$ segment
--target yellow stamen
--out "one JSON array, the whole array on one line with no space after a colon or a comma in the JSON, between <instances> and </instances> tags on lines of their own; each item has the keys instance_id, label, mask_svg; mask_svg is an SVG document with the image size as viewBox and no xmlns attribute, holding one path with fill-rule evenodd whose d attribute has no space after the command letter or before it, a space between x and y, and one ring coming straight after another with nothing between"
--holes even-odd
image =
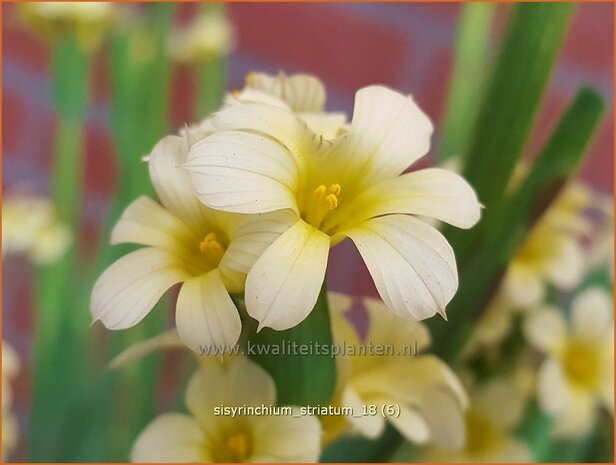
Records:
<instances>
[{"instance_id":1,"label":"yellow stamen","mask_svg":"<svg viewBox=\"0 0 616 465\"><path fill-rule=\"evenodd\" d=\"M336 195L334 194L329 194L325 199L327 203L330 210L335 210L338 206L338 199Z\"/></svg>"},{"instance_id":2,"label":"yellow stamen","mask_svg":"<svg viewBox=\"0 0 616 465\"><path fill-rule=\"evenodd\" d=\"M332 184L329 189L329 192L334 195L337 196L339 196L341 192L341 186L338 184Z\"/></svg>"},{"instance_id":3,"label":"yellow stamen","mask_svg":"<svg viewBox=\"0 0 616 465\"><path fill-rule=\"evenodd\" d=\"M209 232L205 237L199 245L200 251L205 254L210 254L216 256L220 256L224 253L225 249L222 245L218 240L217 234L214 232Z\"/></svg>"},{"instance_id":4,"label":"yellow stamen","mask_svg":"<svg viewBox=\"0 0 616 465\"><path fill-rule=\"evenodd\" d=\"M313 192L314 197L318 199L321 199L325 193L327 189L325 185L319 185Z\"/></svg>"}]
</instances>

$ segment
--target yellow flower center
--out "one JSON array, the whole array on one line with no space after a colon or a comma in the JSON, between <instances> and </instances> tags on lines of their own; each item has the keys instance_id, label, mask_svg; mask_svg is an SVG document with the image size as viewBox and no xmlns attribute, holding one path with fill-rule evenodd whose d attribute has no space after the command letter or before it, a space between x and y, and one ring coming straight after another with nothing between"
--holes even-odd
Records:
<instances>
[{"instance_id":1,"label":"yellow flower center","mask_svg":"<svg viewBox=\"0 0 616 465\"><path fill-rule=\"evenodd\" d=\"M337 209L339 205L339 198L341 194L341 188L340 184L335 183L328 186L321 184L316 187L312 192L312 197L306 201L301 215L304 220L317 228L321 228L324 220L330 212Z\"/></svg>"},{"instance_id":2,"label":"yellow flower center","mask_svg":"<svg viewBox=\"0 0 616 465\"><path fill-rule=\"evenodd\" d=\"M581 341L571 341L565 350L563 361L564 370L566 375L571 382L581 387L588 389L595 388L600 380L600 368L601 364L600 355L597 349L587 342Z\"/></svg>"},{"instance_id":3,"label":"yellow flower center","mask_svg":"<svg viewBox=\"0 0 616 465\"><path fill-rule=\"evenodd\" d=\"M471 411L466 414L465 420L466 422L467 437L466 442L466 450L473 455L484 451L490 448L498 439L498 435L491 422L483 416L475 412Z\"/></svg>"},{"instance_id":4,"label":"yellow flower center","mask_svg":"<svg viewBox=\"0 0 616 465\"><path fill-rule=\"evenodd\" d=\"M217 268L225 253L227 242L224 234L215 232L208 232L198 246L199 254L195 254L190 260L195 270L195 274L200 274L215 268Z\"/></svg>"},{"instance_id":5,"label":"yellow flower center","mask_svg":"<svg viewBox=\"0 0 616 465\"><path fill-rule=\"evenodd\" d=\"M199 245L200 251L204 254L221 258L225 254L226 248L219 242L217 234L214 232L209 232L205 237Z\"/></svg>"},{"instance_id":6,"label":"yellow flower center","mask_svg":"<svg viewBox=\"0 0 616 465\"><path fill-rule=\"evenodd\" d=\"M249 461L253 452L253 442L252 437L247 431L236 431L225 436L221 442L220 447L216 447L215 452L215 462L232 463L240 463Z\"/></svg>"}]
</instances>

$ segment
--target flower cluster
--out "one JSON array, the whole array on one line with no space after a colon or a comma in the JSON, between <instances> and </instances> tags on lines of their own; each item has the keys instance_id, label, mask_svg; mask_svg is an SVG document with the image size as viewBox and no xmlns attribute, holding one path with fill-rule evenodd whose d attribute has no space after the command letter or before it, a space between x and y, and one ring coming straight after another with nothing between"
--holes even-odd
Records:
<instances>
[{"instance_id":1,"label":"flower cluster","mask_svg":"<svg viewBox=\"0 0 616 465\"><path fill-rule=\"evenodd\" d=\"M382 298L393 313L418 320L442 313L455 292L458 283L454 253L442 235L421 218L430 216L460 227L470 227L479 219L480 207L472 188L458 175L441 169L426 169L402 175L403 170L427 152L433 127L411 98L377 85L358 91L351 125L343 125L339 114L324 113L325 90L315 77L281 75L275 78L251 74L245 92L230 98L219 112L195 128L186 130L183 137L169 136L159 143L149 157L150 175L162 205L145 198L137 199L125 212L112 234L112 243L131 242L148 246L120 259L99 278L92 295L92 316L114 330L137 325L167 289L182 281L175 319L180 335L194 351L201 344L235 344L240 334L240 318L230 295L244 293L247 313L262 326L282 330L298 325L312 311L324 278L330 249L348 236L354 241L367 264Z\"/></svg>"}]
</instances>

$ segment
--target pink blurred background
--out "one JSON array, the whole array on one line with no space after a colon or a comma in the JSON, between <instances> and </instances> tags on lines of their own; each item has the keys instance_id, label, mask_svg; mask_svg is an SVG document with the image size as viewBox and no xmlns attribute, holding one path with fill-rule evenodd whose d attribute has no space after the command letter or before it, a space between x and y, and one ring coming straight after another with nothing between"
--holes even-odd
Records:
<instances>
[{"instance_id":1,"label":"pink blurred background","mask_svg":"<svg viewBox=\"0 0 616 465\"><path fill-rule=\"evenodd\" d=\"M229 13L237 32L237 47L230 59L230 89L242 87L244 75L253 70L314 73L324 81L328 90L328 109L351 112L354 93L360 86L381 83L412 94L433 120L436 128L430 157L437 153L448 79L451 69L455 29L460 8L458 4L367 3L309 4L237 4L229 4ZM3 23L3 184L5 194L24 189L44 194L48 191L50 158L55 120L50 92L49 57L45 46L21 26L11 5L5 3ZM613 4L579 4L554 73L528 153L535 153L552 129L561 112L581 84L590 84L606 97L609 108L580 176L604 193L613 193ZM99 229L114 185L113 158L114 145L109 132L109 81L104 50L95 58L95 71L92 81L93 99L87 120L86 161L83 233L90 244L100 240ZM12 259L3 262L3 335L18 351L26 364L30 353L31 315L31 267L23 260ZM359 295L376 295L373 284L353 246L344 243L336 248L329 274L332 289ZM194 77L185 69L177 68L174 75L170 132L193 120ZM17 408L23 412L27 405L29 374L26 369L18 379ZM492 35L491 50L495 48L504 26L509 5L498 6L496 26ZM187 20L196 10L193 5L180 5L178 21Z\"/></svg>"}]
</instances>

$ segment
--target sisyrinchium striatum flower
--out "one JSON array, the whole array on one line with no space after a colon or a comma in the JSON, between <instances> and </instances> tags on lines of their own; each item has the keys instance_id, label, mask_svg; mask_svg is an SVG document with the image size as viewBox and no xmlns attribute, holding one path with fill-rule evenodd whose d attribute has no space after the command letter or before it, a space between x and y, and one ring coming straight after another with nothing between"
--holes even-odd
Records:
<instances>
[{"instance_id":1,"label":"sisyrinchium striatum flower","mask_svg":"<svg viewBox=\"0 0 616 465\"><path fill-rule=\"evenodd\" d=\"M227 415L214 409L225 407L239 407L276 408L276 387L268 373L245 357L231 357L223 364L217 359L208 359L189 381L185 399L190 414L171 413L160 416L151 422L139 436L134 444L131 458L133 462L202 462L243 463L266 462L317 462L320 453L321 431L319 420L313 416L273 415Z\"/></svg>"},{"instance_id":2,"label":"sisyrinchium striatum flower","mask_svg":"<svg viewBox=\"0 0 616 465\"><path fill-rule=\"evenodd\" d=\"M346 314L351 307L351 299L340 294L330 293L329 297L332 316L332 327L335 341L340 347L354 347L358 354L342 354L336 358L338 378L335 396L332 402L336 405L353 408L354 413L362 412L365 406L375 405L379 415L350 415L342 417L323 417L324 441L332 441L347 430L369 438L376 438L383 433L386 421L382 413L387 406L398 406L399 412L395 415L389 415L387 419L405 439L417 444L432 444L447 448L460 448L464 442L464 411L468 403L463 387L457 377L444 362L435 356L424 353L430 343L430 334L423 323L401 318L387 311L383 303L375 299L364 299L368 328L365 337L361 337L356 326L351 323ZM368 353L370 347L382 349L384 353Z\"/></svg>"},{"instance_id":3,"label":"sisyrinchium striatum flower","mask_svg":"<svg viewBox=\"0 0 616 465\"><path fill-rule=\"evenodd\" d=\"M107 269L96 282L91 298L91 310L94 320L99 320L109 329L124 329L134 326L142 320L166 291L177 283L182 283L176 306L176 326L181 337L190 348L198 352L206 345L234 345L239 338L241 327L240 316L230 294L243 292L246 274L256 259L290 224L289 213L283 211L260 215L244 215L214 211L202 205L193 194L188 173L179 165L184 164L189 147L186 138L169 135L157 145L149 157L150 177L162 205L147 197L140 197L126 209L112 233L111 243L134 243L146 246L121 258Z\"/></svg>"},{"instance_id":4,"label":"sisyrinchium striatum flower","mask_svg":"<svg viewBox=\"0 0 616 465\"><path fill-rule=\"evenodd\" d=\"M190 171L196 195L208 207L233 213L254 214L284 210L293 212L295 221L261 256L248 274L245 292L247 311L261 326L282 330L299 324L312 310L324 279L330 247L349 237L354 241L367 265L381 296L389 308L399 315L421 320L437 313L445 314L445 307L455 293L458 283L454 253L444 237L420 217L433 217L462 228L472 227L480 217L480 205L472 188L459 175L440 169L426 169L404 174L404 170L428 151L432 124L410 97L381 86L360 89L356 94L354 114L350 126L332 139L316 133L293 110L262 102L236 100L214 115L211 122L216 131L193 146L185 166Z\"/></svg>"},{"instance_id":5,"label":"sisyrinchium striatum flower","mask_svg":"<svg viewBox=\"0 0 616 465\"><path fill-rule=\"evenodd\" d=\"M581 292L574 299L571 306L571 323L568 329L564 316L557 308L549 307L540 308L530 313L524 327L526 336L532 345L547 356L540 369L538 383L538 395L541 407L556 418L554 434L560 437L578 437L588 432L595 422L599 406L603 406L612 414L614 409L614 383L613 302L611 296L603 289L596 287Z\"/></svg>"}]
</instances>

